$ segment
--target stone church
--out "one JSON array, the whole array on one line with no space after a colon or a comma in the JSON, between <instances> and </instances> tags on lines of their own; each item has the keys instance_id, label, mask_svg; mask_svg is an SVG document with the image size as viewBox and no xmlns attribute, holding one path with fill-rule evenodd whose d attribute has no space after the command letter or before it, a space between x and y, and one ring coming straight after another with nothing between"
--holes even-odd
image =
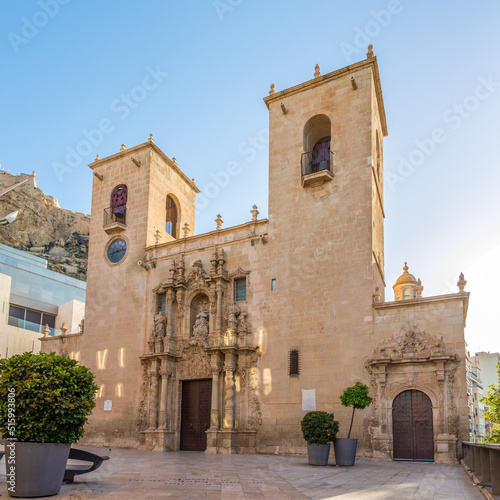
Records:
<instances>
[{"instance_id":1,"label":"stone church","mask_svg":"<svg viewBox=\"0 0 500 500\"><path fill-rule=\"evenodd\" d=\"M340 437L346 437L352 411L340 405L339 395L358 380L368 384L375 403L356 414L352 436L358 438L358 457L380 460L404 459L455 462L460 454L460 444L468 435L464 331L469 296L461 275L457 293L424 298L422 284L405 268L388 298L385 292L384 249L383 139L388 133L377 61L370 46L365 60L321 76L318 65L313 79L278 92L273 84L264 102L269 111L269 218L261 219L255 205L247 222L227 229L218 215L212 232L194 235L197 186L155 143L152 134L146 142L92 162L93 187L85 322L80 331L42 339L42 350L67 354L93 370L101 389L83 441L89 444L162 451L197 450L209 453L263 453L305 455L306 449L299 423L307 409L333 411L340 422Z\"/></svg>"}]
</instances>

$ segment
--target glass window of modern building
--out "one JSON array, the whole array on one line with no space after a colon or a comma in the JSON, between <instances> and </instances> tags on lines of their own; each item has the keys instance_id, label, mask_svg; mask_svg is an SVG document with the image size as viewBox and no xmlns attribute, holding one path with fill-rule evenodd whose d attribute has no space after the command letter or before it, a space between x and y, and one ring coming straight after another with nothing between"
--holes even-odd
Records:
<instances>
[{"instance_id":1,"label":"glass window of modern building","mask_svg":"<svg viewBox=\"0 0 500 500\"><path fill-rule=\"evenodd\" d=\"M8 324L17 327L41 333L45 325L48 325L52 335L54 335L55 319L58 313L58 307L72 300L85 302L86 282L73 278L64 275L47 269L47 261L43 259L22 251L0 244L0 273L11 277L11 285Z\"/></svg>"}]
</instances>

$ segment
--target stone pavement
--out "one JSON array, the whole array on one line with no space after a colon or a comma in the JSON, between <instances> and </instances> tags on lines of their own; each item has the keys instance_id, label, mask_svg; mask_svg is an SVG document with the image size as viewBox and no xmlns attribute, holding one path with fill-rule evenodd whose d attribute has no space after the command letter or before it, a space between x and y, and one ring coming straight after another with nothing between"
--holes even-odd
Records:
<instances>
[{"instance_id":1,"label":"stone pavement","mask_svg":"<svg viewBox=\"0 0 500 500\"><path fill-rule=\"evenodd\" d=\"M90 451L111 457L97 471L76 477L75 483L62 486L58 499L114 499L127 500L175 498L191 499L310 499L366 500L405 499L454 499L484 500L482 494L478 491L460 465L439 465L432 463L420 463L400 462L387 463L360 461L353 467L314 467L308 465L307 458L264 455L211 455L195 452L179 452L161 453L132 450L85 448ZM0 462L0 495L6 497L7 493L4 464Z\"/></svg>"}]
</instances>

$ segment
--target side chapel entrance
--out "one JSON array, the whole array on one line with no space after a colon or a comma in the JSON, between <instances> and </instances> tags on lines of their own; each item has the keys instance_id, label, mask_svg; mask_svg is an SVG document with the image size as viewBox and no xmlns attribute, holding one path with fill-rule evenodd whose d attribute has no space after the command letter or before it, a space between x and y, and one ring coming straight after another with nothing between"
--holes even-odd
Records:
<instances>
[{"instance_id":1,"label":"side chapel entrance","mask_svg":"<svg viewBox=\"0 0 500 500\"><path fill-rule=\"evenodd\" d=\"M188 451L205 451L207 447L207 436L206 431L210 426L211 397L212 389L212 379L202 380L182 381L181 423L180 449Z\"/></svg>"},{"instance_id":2,"label":"side chapel entrance","mask_svg":"<svg viewBox=\"0 0 500 500\"><path fill-rule=\"evenodd\" d=\"M428 396L421 391L413 390L408 390L400 393L393 401L393 428L394 450L394 460L434 461L433 423L432 405Z\"/></svg>"}]
</instances>

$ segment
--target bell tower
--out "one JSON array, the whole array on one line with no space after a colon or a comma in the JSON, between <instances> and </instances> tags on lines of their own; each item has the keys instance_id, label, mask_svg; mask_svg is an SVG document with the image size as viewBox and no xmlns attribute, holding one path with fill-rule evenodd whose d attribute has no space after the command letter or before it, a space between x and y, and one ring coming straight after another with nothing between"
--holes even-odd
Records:
<instances>
[{"instance_id":1,"label":"bell tower","mask_svg":"<svg viewBox=\"0 0 500 500\"><path fill-rule=\"evenodd\" d=\"M269 217L272 228L276 229L274 236L289 264L289 269L308 279L317 279L318 285L329 275L329 286L341 293L346 300L355 302L361 297L371 303L378 287L383 297L384 283L383 194L383 137L388 135L377 61L370 46L365 60L322 76L317 64L313 79L277 93L274 84L264 100L269 110L270 123L269 168Z\"/></svg>"},{"instance_id":2,"label":"bell tower","mask_svg":"<svg viewBox=\"0 0 500 500\"><path fill-rule=\"evenodd\" d=\"M102 406L102 401L111 401L116 425L120 426L120 416L134 411L139 389L136 372L131 367L147 349L144 328L150 313L146 297L150 286L146 273L151 265L145 258L147 247L181 238L188 231L194 233L195 198L199 188L179 169L175 157L171 159L154 143L152 134L147 142L128 149L123 145L118 153L102 159L98 157L89 167L93 170L93 185L85 319L85 334L82 338L82 362L95 373L100 386L99 403L94 411L91 426L104 426L109 413ZM130 433L130 429L121 427L120 432Z\"/></svg>"}]
</instances>

